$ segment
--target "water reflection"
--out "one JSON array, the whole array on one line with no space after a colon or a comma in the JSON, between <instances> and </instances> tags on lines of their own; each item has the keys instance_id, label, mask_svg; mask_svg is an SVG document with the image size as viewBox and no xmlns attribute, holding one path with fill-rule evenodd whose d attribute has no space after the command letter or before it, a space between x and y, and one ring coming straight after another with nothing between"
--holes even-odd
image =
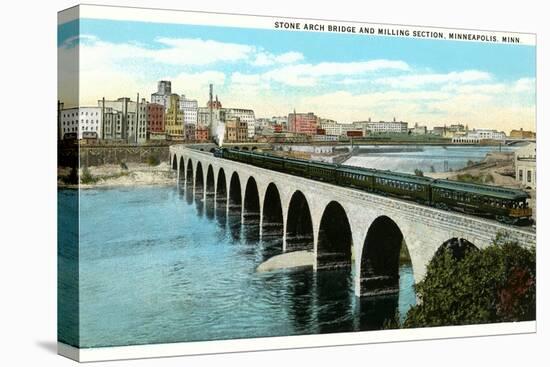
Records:
<instances>
[{"instance_id":1,"label":"water reflection","mask_svg":"<svg viewBox=\"0 0 550 367\"><path fill-rule=\"evenodd\" d=\"M231 235L234 240L239 240L241 236L241 205L232 204L228 204L227 221L227 225L229 229Z\"/></svg>"},{"instance_id":2,"label":"water reflection","mask_svg":"<svg viewBox=\"0 0 550 367\"><path fill-rule=\"evenodd\" d=\"M403 267L399 270L403 280L399 296L375 298L358 298L354 296L350 271L319 270L315 272L310 268L279 270L263 273L256 272L257 265L282 252L282 224L281 220L266 220L259 237L259 215L254 210L242 225L240 200L234 200L227 208L225 201L203 200L195 195L189 184L178 188L152 188L89 190L81 193L81 258L79 263L81 308L76 316L80 321L80 346L85 347L277 336L377 329L399 309L402 316L415 300L410 268ZM294 240L298 249L310 243L310 236L298 236ZM107 221L102 208L110 205L118 208ZM134 231L137 222L142 224L139 231ZM60 296L67 296L61 288ZM202 206L203 216L198 216Z\"/></svg>"}]
</instances>

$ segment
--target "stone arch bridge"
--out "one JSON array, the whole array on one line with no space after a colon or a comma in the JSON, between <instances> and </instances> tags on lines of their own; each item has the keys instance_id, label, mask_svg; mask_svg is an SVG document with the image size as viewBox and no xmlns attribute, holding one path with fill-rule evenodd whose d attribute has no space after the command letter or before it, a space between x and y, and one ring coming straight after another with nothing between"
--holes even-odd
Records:
<instances>
[{"instance_id":1,"label":"stone arch bridge","mask_svg":"<svg viewBox=\"0 0 550 367\"><path fill-rule=\"evenodd\" d=\"M297 237L306 243L306 249L312 251L314 256L314 269L335 268L349 269L353 279L354 292L357 296L385 292L394 292L398 287L398 273L400 250L405 246L410 257L415 282L419 282L424 277L427 265L442 243L453 237L466 239L481 248L490 244L499 233L528 246L535 246L535 232L531 229L504 225L495 221L437 209L431 207L282 173L216 157L211 153L173 145L170 149L170 161L173 169L177 171L178 182L187 186L196 195L204 195L204 200L213 199L215 206L227 208L231 205L241 211L241 219L244 223L252 217L258 218L260 236L274 226L280 228L283 252L294 251Z\"/></svg>"}]
</instances>

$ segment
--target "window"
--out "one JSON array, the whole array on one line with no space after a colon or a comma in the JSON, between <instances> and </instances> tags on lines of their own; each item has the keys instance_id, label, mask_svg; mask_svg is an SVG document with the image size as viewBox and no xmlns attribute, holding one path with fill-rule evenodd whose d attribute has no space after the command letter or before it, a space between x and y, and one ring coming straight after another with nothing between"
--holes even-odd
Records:
<instances>
[{"instance_id":1,"label":"window","mask_svg":"<svg viewBox=\"0 0 550 367\"><path fill-rule=\"evenodd\" d=\"M532 179L532 172L531 170L527 170L527 182L529 182L529 183L533 181L531 181Z\"/></svg>"},{"instance_id":2,"label":"window","mask_svg":"<svg viewBox=\"0 0 550 367\"><path fill-rule=\"evenodd\" d=\"M519 173L518 175L519 177L518 176L519 181L523 181L523 170L521 169L519 169Z\"/></svg>"}]
</instances>

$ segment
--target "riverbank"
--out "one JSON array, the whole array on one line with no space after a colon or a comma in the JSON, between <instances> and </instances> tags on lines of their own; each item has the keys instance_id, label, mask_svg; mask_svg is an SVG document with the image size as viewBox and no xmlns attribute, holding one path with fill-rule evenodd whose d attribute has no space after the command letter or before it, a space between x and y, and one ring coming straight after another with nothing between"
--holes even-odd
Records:
<instances>
[{"instance_id":1,"label":"riverbank","mask_svg":"<svg viewBox=\"0 0 550 367\"><path fill-rule=\"evenodd\" d=\"M465 182L483 183L484 184L512 188L522 188L520 183L515 180L514 157L514 153L503 153L493 152L486 155L484 159L478 162L472 162L466 167L454 171L442 172L424 172L424 175L434 178L443 179L447 179Z\"/></svg>"},{"instance_id":2,"label":"riverbank","mask_svg":"<svg viewBox=\"0 0 550 367\"><path fill-rule=\"evenodd\" d=\"M84 168L79 170L80 184L70 183L71 168L58 168L58 186L64 188L77 188L86 189L102 187L117 187L140 186L174 185L176 173L171 170L168 162L163 162L157 165L151 165L144 163L128 163L124 165L116 164L109 164Z\"/></svg>"}]
</instances>

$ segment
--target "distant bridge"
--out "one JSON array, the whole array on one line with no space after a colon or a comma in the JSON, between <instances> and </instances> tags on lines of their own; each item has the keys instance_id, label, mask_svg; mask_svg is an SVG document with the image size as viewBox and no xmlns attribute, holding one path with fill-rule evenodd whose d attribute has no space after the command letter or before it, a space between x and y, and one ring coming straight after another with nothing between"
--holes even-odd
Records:
<instances>
[{"instance_id":1,"label":"distant bridge","mask_svg":"<svg viewBox=\"0 0 550 367\"><path fill-rule=\"evenodd\" d=\"M341 268L349 270L354 278L354 293L359 296L398 289L399 259L401 247L405 245L411 259L415 282L422 280L429 262L442 243L453 237L466 239L481 248L491 244L498 232L526 246L535 246L535 232L531 229L504 225L495 221L437 209L431 207L308 179L215 157L210 153L175 145L170 147L170 160L180 185L184 185L196 195L202 196L204 202L211 201L215 207L227 211L230 206L240 211L242 223L259 220L259 234L279 228L283 252L296 250L296 239L305 240L307 249L314 253L315 259L314 269Z\"/></svg>"},{"instance_id":2,"label":"distant bridge","mask_svg":"<svg viewBox=\"0 0 550 367\"><path fill-rule=\"evenodd\" d=\"M528 142L536 143L536 139L527 139L511 138L507 138L504 140L504 144L507 145L518 145L524 143L530 143Z\"/></svg>"}]
</instances>

